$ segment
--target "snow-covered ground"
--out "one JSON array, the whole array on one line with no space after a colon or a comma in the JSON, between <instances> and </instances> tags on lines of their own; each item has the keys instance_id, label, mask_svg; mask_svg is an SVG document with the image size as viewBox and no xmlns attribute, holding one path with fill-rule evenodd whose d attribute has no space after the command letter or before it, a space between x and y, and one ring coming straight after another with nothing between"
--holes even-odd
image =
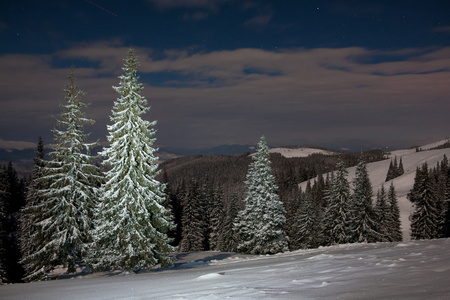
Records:
<instances>
[{"instance_id":1,"label":"snow-covered ground","mask_svg":"<svg viewBox=\"0 0 450 300\"><path fill-rule=\"evenodd\" d=\"M320 299L448 299L450 292L449 280L450 276L450 239L415 241L400 243L350 244L284 253L271 256L234 256L228 253L217 253L211 252L196 254L209 256L197 262L186 263L162 270L139 274L110 276L106 274L100 277L79 276L70 280L59 280L0 286L0 299L142 299Z\"/></svg>"},{"instance_id":2,"label":"snow-covered ground","mask_svg":"<svg viewBox=\"0 0 450 300\"><path fill-rule=\"evenodd\" d=\"M410 240L410 224L409 217L414 210L412 203L407 199L407 195L413 187L416 170L418 166L420 167L423 163L427 162L429 167L435 167L437 163L441 161L445 155L450 159L450 148L445 149L421 151L417 153L415 149L398 150L390 152L390 159L382 161L367 164L367 168L373 188L374 195L374 199L377 192L383 184L387 192L392 181L385 182L386 177L391 159L397 158L398 163L401 157L404 168L404 174L392 180L394 184L397 194L401 218L403 237L404 241ZM440 145L446 142L445 140L428 145L421 146L421 150L429 149ZM347 179L351 182L355 176L356 167L347 168L349 174ZM308 182L302 182L300 186L304 191Z\"/></svg>"},{"instance_id":3,"label":"snow-covered ground","mask_svg":"<svg viewBox=\"0 0 450 300\"><path fill-rule=\"evenodd\" d=\"M269 153L279 153L283 156L287 158L300 157L306 157L312 154L318 154L331 155L336 153L331 151L321 149L313 148L302 147L300 148L292 148L280 147L278 148L273 148L269 150Z\"/></svg>"},{"instance_id":4,"label":"snow-covered ground","mask_svg":"<svg viewBox=\"0 0 450 300\"><path fill-rule=\"evenodd\" d=\"M270 256L256 256L214 252L180 253L173 267L139 274L100 273L88 274L81 272L67 279L0 286L0 299L222 299L226 298L239 299L441 299L449 299L450 291L450 239L411 241L399 243L351 244L296 251ZM442 160L444 154L450 157L450 149L434 150L417 152L413 149L395 151L391 153L392 157L402 158L405 174L393 180L399 199L403 230L405 240L409 240L409 215L413 210L411 203L406 199L406 195L412 187L414 180L416 167L426 162L431 166ZM384 183L390 161L388 160L368 164L368 170L375 194L383 183L387 189L391 182ZM354 177L355 168L349 168L349 181Z\"/></svg>"}]
</instances>

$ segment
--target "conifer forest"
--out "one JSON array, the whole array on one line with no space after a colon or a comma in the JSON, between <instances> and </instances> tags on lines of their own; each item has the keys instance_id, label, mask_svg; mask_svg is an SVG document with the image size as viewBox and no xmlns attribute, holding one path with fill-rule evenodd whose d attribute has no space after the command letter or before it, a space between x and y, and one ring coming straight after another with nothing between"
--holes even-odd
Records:
<instances>
[{"instance_id":1,"label":"conifer forest","mask_svg":"<svg viewBox=\"0 0 450 300\"><path fill-rule=\"evenodd\" d=\"M107 138L109 144L97 153L98 142L90 140L84 126L95 122L87 117L89 106L83 102L84 92L76 86L76 69L71 69L55 128L52 149L48 154L40 137L37 142L32 174L20 179L11 162L0 167L0 278L2 283L25 282L48 279L51 271L61 265L71 274L83 263L93 272L115 269L129 271L148 270L156 266L164 267L172 264L171 253L209 250L255 254L270 254L329 245L354 243L397 242L402 240L399 208L395 188L392 183L374 191L368 175L366 164L387 159L387 154L380 150L337 153L333 155L313 154L306 157L287 158L277 153L270 153L266 138L261 136L254 154L187 156L159 162L157 157L155 121L147 121L142 117L150 109L137 73L139 62L131 48L126 58L117 86L112 87L119 96L113 104ZM417 169L413 187L408 198L416 207L411 217L411 239L430 239L450 237L450 166L446 156L435 166L424 165ZM386 175L386 183L404 173L402 158L394 157ZM352 181L347 180L347 167L356 166L356 175ZM300 189L299 183L308 181L305 189Z\"/></svg>"}]
</instances>

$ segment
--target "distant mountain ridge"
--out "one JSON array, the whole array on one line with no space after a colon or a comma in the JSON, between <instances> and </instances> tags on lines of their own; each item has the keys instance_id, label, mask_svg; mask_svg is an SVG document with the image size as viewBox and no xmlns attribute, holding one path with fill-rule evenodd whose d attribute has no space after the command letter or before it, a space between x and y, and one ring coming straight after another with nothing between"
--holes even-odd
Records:
<instances>
[{"instance_id":1,"label":"distant mountain ridge","mask_svg":"<svg viewBox=\"0 0 450 300\"><path fill-rule=\"evenodd\" d=\"M209 147L194 149L167 147L161 147L156 154L161 162L183 156L198 155L234 155L251 152L252 153L256 148L256 145L244 144L231 144L229 145L221 145L213 147ZM0 163L4 164L11 161L20 175L25 175L32 170L33 159L35 156L35 149L28 148L20 150L14 149L6 149L0 148ZM269 147L271 153L279 153L285 157L304 157L315 153L320 154L332 155L336 153L335 151L321 147L297 146L283 146L281 147ZM413 147L407 150L397 150L400 151L414 151L415 148L425 150L431 149L444 146L450 143L449 138L423 146ZM51 151L51 149L46 149L47 153Z\"/></svg>"}]
</instances>

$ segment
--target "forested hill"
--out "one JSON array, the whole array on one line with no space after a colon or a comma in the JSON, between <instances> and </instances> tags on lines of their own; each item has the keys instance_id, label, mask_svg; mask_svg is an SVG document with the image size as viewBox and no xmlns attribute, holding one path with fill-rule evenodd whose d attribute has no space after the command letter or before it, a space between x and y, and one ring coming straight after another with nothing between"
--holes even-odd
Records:
<instances>
[{"instance_id":1,"label":"forested hill","mask_svg":"<svg viewBox=\"0 0 450 300\"><path fill-rule=\"evenodd\" d=\"M242 154L230 156L223 155L193 156L189 156L177 158L163 162L160 166L163 171L161 172L160 179L167 182L169 186L169 193L175 193L183 184L188 185L194 180L199 186L208 185L213 188L219 188L222 190L225 200L234 194L241 197L245 189L244 182L248 166L251 161L250 153L242 153ZM383 160L387 158L386 154L380 150L371 150L362 153L358 152L348 152L331 154L315 153L305 157L294 157L288 158L278 153L270 153L273 175L275 175L281 198L290 193L293 188L299 183L314 177L320 174L324 174L335 169L337 162L340 156L348 167L356 165L362 154L367 162L373 162Z\"/></svg>"},{"instance_id":2,"label":"forested hill","mask_svg":"<svg viewBox=\"0 0 450 300\"><path fill-rule=\"evenodd\" d=\"M409 149L398 150L387 153L389 159L376 162L368 162L367 167L374 194L373 197L375 199L377 193L383 185L386 189L392 182L397 193L398 203L400 210L401 224L404 240L410 240L410 216L414 211L414 207L407 197L413 188L417 169L426 163L429 168L434 168L445 156L450 157L450 141L447 139L432 144L421 146L413 147ZM403 173L388 179L389 167L393 161L402 162ZM355 178L355 168L347 164L348 180L351 181ZM301 189L305 189L307 185L306 179L300 185Z\"/></svg>"}]
</instances>

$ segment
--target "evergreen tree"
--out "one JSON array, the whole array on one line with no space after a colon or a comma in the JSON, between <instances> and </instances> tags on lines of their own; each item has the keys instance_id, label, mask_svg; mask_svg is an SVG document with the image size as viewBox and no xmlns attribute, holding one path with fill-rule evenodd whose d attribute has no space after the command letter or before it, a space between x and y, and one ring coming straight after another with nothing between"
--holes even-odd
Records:
<instances>
[{"instance_id":1,"label":"evergreen tree","mask_svg":"<svg viewBox=\"0 0 450 300\"><path fill-rule=\"evenodd\" d=\"M378 191L377 196L376 209L378 224L378 228L379 232L383 235L379 241L384 242L390 241L389 240L389 230L390 220L391 220L389 207L387 201L387 196L386 191L384 187L384 185L382 185L380 190Z\"/></svg>"},{"instance_id":2,"label":"evergreen tree","mask_svg":"<svg viewBox=\"0 0 450 300\"><path fill-rule=\"evenodd\" d=\"M403 238L401 230L400 211L398 205L397 197L395 189L393 182L392 181L387 195L389 210L390 218L388 228L388 235L389 241L396 242L401 242Z\"/></svg>"},{"instance_id":3,"label":"evergreen tree","mask_svg":"<svg viewBox=\"0 0 450 300\"><path fill-rule=\"evenodd\" d=\"M421 167L417 166L413 187L411 191L408 195L409 200L414 203L421 197L421 192L424 188L423 186L427 177L428 177L428 167L426 163Z\"/></svg>"},{"instance_id":4,"label":"evergreen tree","mask_svg":"<svg viewBox=\"0 0 450 300\"><path fill-rule=\"evenodd\" d=\"M23 262L30 269L25 280L31 280L40 278L57 265L61 264L67 267L67 272L72 273L76 271L76 264L86 257L87 245L92 241L89 233L93 226L92 222L93 210L97 197L96 183L100 180L100 172L93 162L96 157L90 156L90 149L98 143L85 143L88 135L84 133L84 124L92 124L93 120L86 118L82 110L88 106L80 100L84 93L78 89L75 83L75 74L73 66L68 77L69 81L66 90L66 103L61 105L61 113L57 122L61 130L54 129L55 142L54 151L50 153L52 160L46 164L43 171L46 175L40 178L50 186L39 191L39 196L43 197L43 201L28 209L33 212L32 220L36 220L37 230L31 235L31 244L34 249L31 254L24 258Z\"/></svg>"},{"instance_id":5,"label":"evergreen tree","mask_svg":"<svg viewBox=\"0 0 450 300\"><path fill-rule=\"evenodd\" d=\"M222 230L224 219L224 205L222 196L222 192L220 188L214 190L212 194L209 198L208 204L209 218L209 250L219 250L219 245L220 237Z\"/></svg>"},{"instance_id":6,"label":"evergreen tree","mask_svg":"<svg viewBox=\"0 0 450 300\"><path fill-rule=\"evenodd\" d=\"M6 233L4 229L4 225L6 221L6 217L4 205L6 200L6 194L5 190L6 188L4 180L3 167L1 167L0 170L0 285L8 281L6 274L6 269L5 265L6 263L5 258L6 260L5 253L5 247L7 240Z\"/></svg>"},{"instance_id":7,"label":"evergreen tree","mask_svg":"<svg viewBox=\"0 0 450 300\"><path fill-rule=\"evenodd\" d=\"M351 215L350 206L350 187L347 178L348 173L342 160L340 160L336 166L337 170L330 180L330 182L326 196L327 204L324 223L324 234L328 244L342 244L350 242L350 219Z\"/></svg>"},{"instance_id":8,"label":"evergreen tree","mask_svg":"<svg viewBox=\"0 0 450 300\"><path fill-rule=\"evenodd\" d=\"M147 269L160 263L163 267L172 264L168 254L175 249L169 244L168 232L173 228L170 212L162 205L165 200L165 185L155 179L159 172L155 154L156 150L153 146L156 132L154 128L156 121L150 122L143 120L141 116L149 110L146 99L141 94L143 86L138 80L137 72L138 62L133 49L130 49L123 68L124 74L120 76L120 85L113 88L121 96L114 103L111 119L113 124L107 126L110 146L103 149L102 155L106 157L103 164L112 168L106 172L106 181L102 186L102 197L97 210L96 227L93 233L95 240L95 246L91 254L91 263L95 269L101 269L109 267L123 269L130 271L138 269Z\"/></svg>"},{"instance_id":9,"label":"evergreen tree","mask_svg":"<svg viewBox=\"0 0 450 300\"><path fill-rule=\"evenodd\" d=\"M396 177L400 176L404 174L404 169L402 159L401 157L399 163L397 173L397 175Z\"/></svg>"},{"instance_id":10,"label":"evergreen tree","mask_svg":"<svg viewBox=\"0 0 450 300\"><path fill-rule=\"evenodd\" d=\"M41 191L48 188L48 183L42 179L46 163L44 158L46 154L43 141L41 137L39 137L35 152L35 157L33 161L34 164L31 177L31 181L28 187L26 197L25 206L22 211L21 218L21 237L20 246L23 257L27 257L38 249L34 246L43 243L43 235L38 232L38 228L36 225L39 221L40 215L38 207L43 201L42 195L40 195ZM28 274L33 271L33 263L29 263L24 265L25 272Z\"/></svg>"},{"instance_id":11,"label":"evergreen tree","mask_svg":"<svg viewBox=\"0 0 450 300\"><path fill-rule=\"evenodd\" d=\"M421 188L416 191L415 197L415 210L411 217L411 238L415 240L422 239L433 239L438 237L439 233L439 212L437 208L436 192L431 179L428 175L428 167L426 163L422 166L420 181L418 185Z\"/></svg>"},{"instance_id":12,"label":"evergreen tree","mask_svg":"<svg viewBox=\"0 0 450 300\"><path fill-rule=\"evenodd\" d=\"M298 208L297 220L294 226L296 232L294 236L291 240L291 249L300 249L315 248L320 245L320 238L321 234L320 225L318 221L318 215L317 206L313 204L312 191L309 180L308 184L301 202L299 209Z\"/></svg>"},{"instance_id":13,"label":"evergreen tree","mask_svg":"<svg viewBox=\"0 0 450 300\"><path fill-rule=\"evenodd\" d=\"M252 156L253 162L251 163L247 174L246 187L245 209L239 212L235 221L235 231L239 239L237 249L241 252L253 254L274 254L280 252L288 251L288 240L284 230L285 222L285 211L282 203L277 194L277 189L270 165L270 158L267 145L264 137L261 138L258 144L257 152Z\"/></svg>"},{"instance_id":14,"label":"evergreen tree","mask_svg":"<svg viewBox=\"0 0 450 300\"><path fill-rule=\"evenodd\" d=\"M376 214L373 209L372 198L373 192L366 165L362 157L361 157L356 169L355 178L353 182L352 207L353 212L351 221L352 229L351 233L353 242L365 242L367 243L380 241L381 235L377 230L377 221Z\"/></svg>"},{"instance_id":15,"label":"evergreen tree","mask_svg":"<svg viewBox=\"0 0 450 300\"><path fill-rule=\"evenodd\" d=\"M204 217L205 211L202 205L202 194L197 181L193 181L191 184L188 192L182 203L183 207L182 224L182 238L179 247L179 251L183 252L196 251L201 251L205 250L205 237L206 225L204 221Z\"/></svg>"},{"instance_id":16,"label":"evergreen tree","mask_svg":"<svg viewBox=\"0 0 450 300\"><path fill-rule=\"evenodd\" d=\"M238 198L236 194L233 194L230 198L226 207L226 214L223 222L222 231L219 237L218 250L228 252L232 252L236 251L237 243L236 245L237 238L233 229L234 225L234 221L236 218L239 211L239 203Z\"/></svg>"},{"instance_id":17,"label":"evergreen tree","mask_svg":"<svg viewBox=\"0 0 450 300\"><path fill-rule=\"evenodd\" d=\"M445 154L444 157L441 163L441 170L442 174L446 177L446 180L444 190L444 194L443 209L442 213L443 217L442 232L442 237L446 238L450 237L450 168L448 159Z\"/></svg>"},{"instance_id":18,"label":"evergreen tree","mask_svg":"<svg viewBox=\"0 0 450 300\"><path fill-rule=\"evenodd\" d=\"M386 176L386 180L385 180L386 182L393 179L394 177L395 179L395 172L394 165L391 159L389 166L388 172Z\"/></svg>"}]
</instances>

